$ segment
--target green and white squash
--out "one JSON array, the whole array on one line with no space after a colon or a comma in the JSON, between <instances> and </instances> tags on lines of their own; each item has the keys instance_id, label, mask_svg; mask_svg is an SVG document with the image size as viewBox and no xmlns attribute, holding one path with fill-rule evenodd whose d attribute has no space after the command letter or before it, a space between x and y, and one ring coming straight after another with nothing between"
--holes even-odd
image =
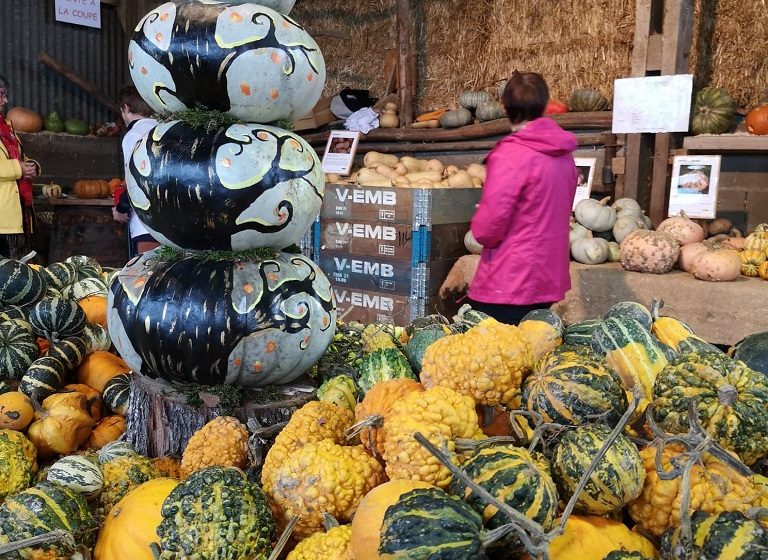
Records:
<instances>
[{"instance_id":1,"label":"green and white squash","mask_svg":"<svg viewBox=\"0 0 768 560\"><path fill-rule=\"evenodd\" d=\"M632 318L639 322L645 328L650 331L653 321L653 317L649 309L643 305L639 303L631 301L625 301L614 304L603 316L602 319L605 320L609 318Z\"/></svg>"},{"instance_id":2,"label":"green and white squash","mask_svg":"<svg viewBox=\"0 0 768 560\"><path fill-rule=\"evenodd\" d=\"M52 531L63 531L73 536L77 546L90 550L97 536L98 524L89 510L86 500L79 494L55 482L40 482L35 486L7 498L0 508L0 534L19 540L44 535ZM34 548L28 548L6 554L4 558L10 560L24 560L32 558L73 558L72 551L66 542L52 541Z\"/></svg>"},{"instance_id":3,"label":"green and white squash","mask_svg":"<svg viewBox=\"0 0 768 560\"><path fill-rule=\"evenodd\" d=\"M758 520L748 518L741 512L724 512L712 514L696 510L691 516L692 550L692 558L699 558L709 560L761 560L768 557L768 529ZM680 528L667 530L662 539L661 548L662 558L673 558L679 541Z\"/></svg>"},{"instance_id":4,"label":"green and white squash","mask_svg":"<svg viewBox=\"0 0 768 560\"><path fill-rule=\"evenodd\" d=\"M567 345L575 346L577 345L590 346L594 331L600 326L601 322L600 320L590 319L571 324L565 328L563 336L563 343Z\"/></svg>"},{"instance_id":5,"label":"green and white squash","mask_svg":"<svg viewBox=\"0 0 768 560\"><path fill-rule=\"evenodd\" d=\"M34 252L20 260L0 258L0 307L11 305L22 306L32 304L42 298L46 289L46 282L43 273L26 264L26 260L32 259Z\"/></svg>"},{"instance_id":6,"label":"green and white squash","mask_svg":"<svg viewBox=\"0 0 768 560\"><path fill-rule=\"evenodd\" d=\"M269 555L275 532L275 526L267 500L259 485L249 481L243 472L234 467L208 467L194 473L175 487L164 501L161 509L162 519L157 529L160 542L159 550L164 558L183 558L193 553L200 558L250 558L256 560L265 560Z\"/></svg>"},{"instance_id":7,"label":"green and white squash","mask_svg":"<svg viewBox=\"0 0 768 560\"><path fill-rule=\"evenodd\" d=\"M483 91L465 91L458 95L458 102L461 107L470 110L474 110L481 104L492 100L492 97L490 93Z\"/></svg>"},{"instance_id":8,"label":"green and white squash","mask_svg":"<svg viewBox=\"0 0 768 560\"><path fill-rule=\"evenodd\" d=\"M130 396L130 389L131 373L124 373L116 376L111 379L105 384L103 392L103 400L114 413L124 416L127 414Z\"/></svg>"},{"instance_id":9,"label":"green and white squash","mask_svg":"<svg viewBox=\"0 0 768 560\"><path fill-rule=\"evenodd\" d=\"M97 351L109 351L113 345L108 330L101 325L94 323L87 323L80 336L86 343L89 353Z\"/></svg>"},{"instance_id":10,"label":"green and white squash","mask_svg":"<svg viewBox=\"0 0 768 560\"><path fill-rule=\"evenodd\" d=\"M732 125L737 105L733 98L724 89L713 87L705 87L696 93L691 113L691 133L696 134L720 134L726 132Z\"/></svg>"},{"instance_id":11,"label":"green and white squash","mask_svg":"<svg viewBox=\"0 0 768 560\"><path fill-rule=\"evenodd\" d=\"M408 341L405 347L405 354L412 369L415 373L420 373L422 365L422 361L427 348L437 340L446 336L447 334L443 326L437 324L430 327L421 328L415 331Z\"/></svg>"},{"instance_id":12,"label":"green and white squash","mask_svg":"<svg viewBox=\"0 0 768 560\"><path fill-rule=\"evenodd\" d=\"M93 295L101 295L106 296L107 292L106 284L99 278L92 277L77 281L64 287L61 291L62 297L72 300L77 301Z\"/></svg>"},{"instance_id":13,"label":"green and white squash","mask_svg":"<svg viewBox=\"0 0 768 560\"><path fill-rule=\"evenodd\" d=\"M538 362L533 372L525 379L522 389L522 405L525 410L540 414L544 422L578 426L598 420L610 426L615 426L628 407L626 394L620 376L598 360L580 352L571 351L549 353Z\"/></svg>"},{"instance_id":14,"label":"green and white squash","mask_svg":"<svg viewBox=\"0 0 768 560\"><path fill-rule=\"evenodd\" d=\"M39 357L39 349L33 336L19 326L12 323L5 323L0 326L0 376L4 378L21 378L34 361Z\"/></svg>"},{"instance_id":15,"label":"green and white squash","mask_svg":"<svg viewBox=\"0 0 768 560\"><path fill-rule=\"evenodd\" d=\"M575 508L587 514L603 515L618 511L641 494L645 477L645 469L638 450L629 438L620 434L607 451L589 478L584 490L580 495ZM591 462L608 439L612 429L603 425L592 424L578 427L564 434L556 446L553 461L553 473L562 499L566 501L570 499Z\"/></svg>"},{"instance_id":16,"label":"green and white squash","mask_svg":"<svg viewBox=\"0 0 768 560\"><path fill-rule=\"evenodd\" d=\"M36 335L54 340L77 335L82 332L87 322L85 313L76 302L61 298L45 298L33 306L29 316L29 320L33 327Z\"/></svg>"},{"instance_id":17,"label":"green and white squash","mask_svg":"<svg viewBox=\"0 0 768 560\"><path fill-rule=\"evenodd\" d=\"M732 354L734 359L742 361L750 368L763 374L768 375L768 331L749 336L737 343L734 347Z\"/></svg>"},{"instance_id":18,"label":"green and white squash","mask_svg":"<svg viewBox=\"0 0 768 560\"><path fill-rule=\"evenodd\" d=\"M138 454L130 443L123 441L114 441L106 444L98 451L98 459L100 464L106 463L112 460Z\"/></svg>"},{"instance_id":19,"label":"green and white squash","mask_svg":"<svg viewBox=\"0 0 768 560\"><path fill-rule=\"evenodd\" d=\"M55 262L42 269L46 279L49 288L60 290L77 280L77 269L72 263L62 262Z\"/></svg>"},{"instance_id":20,"label":"green and white squash","mask_svg":"<svg viewBox=\"0 0 768 560\"><path fill-rule=\"evenodd\" d=\"M67 369L63 361L57 358L46 355L39 358L32 363L22 378L18 390L26 395L31 399L35 399L39 402L56 393L64 386L66 377Z\"/></svg>"},{"instance_id":21,"label":"green and white squash","mask_svg":"<svg viewBox=\"0 0 768 560\"><path fill-rule=\"evenodd\" d=\"M65 262L73 266L75 271L75 280L84 280L88 278L100 278L102 274L103 270L99 262L95 259L91 257L83 255L74 255L67 258Z\"/></svg>"},{"instance_id":22,"label":"green and white squash","mask_svg":"<svg viewBox=\"0 0 768 560\"><path fill-rule=\"evenodd\" d=\"M70 337L55 342L50 345L47 355L58 359L63 362L68 370L72 370L78 367L82 362L84 358L88 353L88 349L87 345L83 339L79 337Z\"/></svg>"},{"instance_id":23,"label":"green and white squash","mask_svg":"<svg viewBox=\"0 0 768 560\"><path fill-rule=\"evenodd\" d=\"M653 394L653 385L657 375L668 363L667 357L651 332L635 319L628 317L610 317L600 323L599 327L594 331L591 343L592 350L597 354L604 357L607 365L621 376L626 390L632 392L636 386L641 390L642 397L649 401Z\"/></svg>"},{"instance_id":24,"label":"green and white squash","mask_svg":"<svg viewBox=\"0 0 768 560\"><path fill-rule=\"evenodd\" d=\"M398 378L403 378L416 379L416 378L404 354L395 348L384 348L372 352L364 356L359 367L359 374L358 385L364 394L368 392L376 383L387 380Z\"/></svg>"},{"instance_id":25,"label":"green and white squash","mask_svg":"<svg viewBox=\"0 0 768 560\"><path fill-rule=\"evenodd\" d=\"M47 471L46 480L58 483L81 495L88 501L97 498L104 488L104 480L103 475L99 467L91 461L81 455L73 455L61 458L51 465Z\"/></svg>"},{"instance_id":26,"label":"green and white squash","mask_svg":"<svg viewBox=\"0 0 768 560\"><path fill-rule=\"evenodd\" d=\"M555 484L551 477L549 465L544 457L537 453L531 454L526 449L508 446L483 448L473 453L462 465L462 470L475 482L497 498L539 524L547 531L553 527L557 516L558 493ZM483 516L485 529L496 529L509 523L508 517L495 508L490 506L455 477L450 485L450 493L461 498ZM503 549L508 552L515 551L522 552L522 545L516 535L509 534L497 542L491 549Z\"/></svg>"}]
</instances>

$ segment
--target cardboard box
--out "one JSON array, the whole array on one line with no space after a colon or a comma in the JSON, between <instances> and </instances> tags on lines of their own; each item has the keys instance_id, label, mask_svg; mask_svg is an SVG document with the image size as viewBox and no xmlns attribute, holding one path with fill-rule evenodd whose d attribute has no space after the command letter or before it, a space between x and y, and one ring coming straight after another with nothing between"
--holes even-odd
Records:
<instances>
[{"instance_id":1,"label":"cardboard box","mask_svg":"<svg viewBox=\"0 0 768 560\"><path fill-rule=\"evenodd\" d=\"M315 107L307 114L295 121L293 130L297 132L299 131L315 129L330 123L338 118L330 111L331 97L321 97Z\"/></svg>"}]
</instances>

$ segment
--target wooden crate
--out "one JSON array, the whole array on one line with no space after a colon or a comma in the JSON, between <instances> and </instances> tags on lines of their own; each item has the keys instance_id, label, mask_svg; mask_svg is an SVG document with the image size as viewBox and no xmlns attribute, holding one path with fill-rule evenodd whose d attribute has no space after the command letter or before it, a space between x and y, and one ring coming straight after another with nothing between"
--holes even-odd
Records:
<instances>
[{"instance_id":1,"label":"wooden crate","mask_svg":"<svg viewBox=\"0 0 768 560\"><path fill-rule=\"evenodd\" d=\"M441 301L437 296L429 298L415 298L401 295L365 290L358 290L344 287L334 286L333 290L337 305L337 317L345 322L356 321L366 324L377 323L387 323L399 326L408 326L415 318L438 312L450 317L455 313L455 305Z\"/></svg>"},{"instance_id":2,"label":"wooden crate","mask_svg":"<svg viewBox=\"0 0 768 560\"><path fill-rule=\"evenodd\" d=\"M427 297L436 295L442 282L457 259L436 260L414 264L409 261L384 258L359 256L327 251L320 251L319 266L334 285L359 290L370 290L379 292L418 297Z\"/></svg>"}]
</instances>

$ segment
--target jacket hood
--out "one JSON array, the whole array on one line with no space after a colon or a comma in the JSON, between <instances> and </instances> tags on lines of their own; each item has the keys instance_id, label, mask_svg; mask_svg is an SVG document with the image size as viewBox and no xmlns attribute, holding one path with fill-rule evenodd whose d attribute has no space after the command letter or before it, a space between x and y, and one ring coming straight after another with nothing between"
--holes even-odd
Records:
<instances>
[{"instance_id":1,"label":"jacket hood","mask_svg":"<svg viewBox=\"0 0 768 560\"><path fill-rule=\"evenodd\" d=\"M509 142L526 147L543 154L556 157L566 155L575 151L578 146L578 140L573 134L562 129L551 118L543 117L529 122L523 129L509 135L501 142Z\"/></svg>"}]
</instances>

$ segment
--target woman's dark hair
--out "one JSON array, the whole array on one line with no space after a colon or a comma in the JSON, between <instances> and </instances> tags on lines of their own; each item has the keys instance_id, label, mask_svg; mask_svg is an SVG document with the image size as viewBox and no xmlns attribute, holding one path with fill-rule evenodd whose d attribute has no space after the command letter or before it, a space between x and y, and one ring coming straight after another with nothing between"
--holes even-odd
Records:
<instances>
[{"instance_id":1,"label":"woman's dark hair","mask_svg":"<svg viewBox=\"0 0 768 560\"><path fill-rule=\"evenodd\" d=\"M514 72L507 82L503 92L502 101L509 119L512 124L533 120L541 117L544 113L549 97L548 87L542 76L537 73L526 73Z\"/></svg>"},{"instance_id":2,"label":"woman's dark hair","mask_svg":"<svg viewBox=\"0 0 768 560\"><path fill-rule=\"evenodd\" d=\"M152 113L152 109L144 100L138 92L135 86L125 86L118 94L118 103L120 107L126 104L131 112L146 117L150 116Z\"/></svg>"},{"instance_id":3,"label":"woman's dark hair","mask_svg":"<svg viewBox=\"0 0 768 560\"><path fill-rule=\"evenodd\" d=\"M9 85L9 83L7 79L2 75L0 75L0 87L7 89L8 89Z\"/></svg>"}]
</instances>

